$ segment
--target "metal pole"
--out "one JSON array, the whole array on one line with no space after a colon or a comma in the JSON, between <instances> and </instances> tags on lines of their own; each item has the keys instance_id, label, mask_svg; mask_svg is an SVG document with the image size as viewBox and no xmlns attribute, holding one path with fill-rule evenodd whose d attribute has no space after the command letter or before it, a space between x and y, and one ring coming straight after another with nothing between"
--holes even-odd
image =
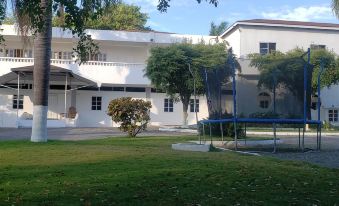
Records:
<instances>
[{"instance_id":1,"label":"metal pole","mask_svg":"<svg viewBox=\"0 0 339 206\"><path fill-rule=\"evenodd\" d=\"M194 107L195 115L197 127L197 131L199 129L198 126L198 121L199 123L198 117L196 105L197 105L196 87L196 81L192 70L191 69L191 64L189 63L188 65L189 71L191 74L193 79L194 93L194 105L193 103ZM199 141L201 145L201 136L199 132Z\"/></svg>"},{"instance_id":2,"label":"metal pole","mask_svg":"<svg viewBox=\"0 0 339 206\"><path fill-rule=\"evenodd\" d=\"M237 117L236 100L236 81L235 72L236 74L235 68L235 64L233 58L232 48L230 48L229 53L229 57L227 58L231 58L231 63L233 72L232 73L232 81L233 99L233 116L234 132L235 146L235 150L239 149L238 148L237 139L238 139L237 134Z\"/></svg>"},{"instance_id":3,"label":"metal pole","mask_svg":"<svg viewBox=\"0 0 339 206\"><path fill-rule=\"evenodd\" d=\"M299 141L298 146L299 150L301 147L301 140L300 142L301 135L301 131L299 130L301 130L299 126L298 130L299 132L298 139Z\"/></svg>"},{"instance_id":4,"label":"metal pole","mask_svg":"<svg viewBox=\"0 0 339 206\"><path fill-rule=\"evenodd\" d=\"M302 146L302 151L304 151L305 135L306 126L307 118L307 77L308 77L307 73L307 69L310 63L310 48L308 48L307 55L307 63L304 67L304 116L303 118L304 122L303 129Z\"/></svg>"},{"instance_id":5,"label":"metal pole","mask_svg":"<svg viewBox=\"0 0 339 206\"><path fill-rule=\"evenodd\" d=\"M205 144L205 138L206 140L205 135L205 124L204 123L202 124L203 128L203 132L204 142Z\"/></svg>"},{"instance_id":6,"label":"metal pole","mask_svg":"<svg viewBox=\"0 0 339 206\"><path fill-rule=\"evenodd\" d=\"M67 88L68 84L67 86L68 79L68 75L66 72L65 84L64 99L65 99L64 102L64 113L66 119L67 117Z\"/></svg>"},{"instance_id":7,"label":"metal pole","mask_svg":"<svg viewBox=\"0 0 339 206\"><path fill-rule=\"evenodd\" d=\"M223 129L222 122L220 122L220 126L221 134L222 146L224 143L224 138Z\"/></svg>"},{"instance_id":8,"label":"metal pole","mask_svg":"<svg viewBox=\"0 0 339 206\"><path fill-rule=\"evenodd\" d=\"M212 137L212 130L211 123L209 123L210 137L210 144L213 145L213 143L212 140L213 142Z\"/></svg>"},{"instance_id":9,"label":"metal pole","mask_svg":"<svg viewBox=\"0 0 339 206\"><path fill-rule=\"evenodd\" d=\"M273 84L273 107L274 115L276 115L276 81L277 83L276 76L276 69L273 74L274 75L273 78L274 81L273 82L274 86ZM276 143L276 123L273 123L273 127L274 139L274 146L273 153L276 153L277 144Z\"/></svg>"},{"instance_id":10,"label":"metal pole","mask_svg":"<svg viewBox=\"0 0 339 206\"><path fill-rule=\"evenodd\" d=\"M20 74L18 71L17 80L17 105L16 103L17 109L16 107L17 111L17 127L19 127L19 110L20 94Z\"/></svg>"},{"instance_id":11,"label":"metal pole","mask_svg":"<svg viewBox=\"0 0 339 206\"><path fill-rule=\"evenodd\" d=\"M322 126L321 119L321 115L320 111L321 107L321 76L324 71L324 63L323 59L321 59L320 70L318 76L317 82L318 96L317 106L318 112L318 129L319 135L317 135L317 149L320 150L321 148L321 132Z\"/></svg>"}]
</instances>

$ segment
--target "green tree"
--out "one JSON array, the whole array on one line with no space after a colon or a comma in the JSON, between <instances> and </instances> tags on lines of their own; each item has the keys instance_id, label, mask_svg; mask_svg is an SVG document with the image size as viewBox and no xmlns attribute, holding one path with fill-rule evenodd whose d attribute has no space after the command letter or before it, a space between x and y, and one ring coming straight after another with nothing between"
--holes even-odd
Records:
<instances>
[{"instance_id":1,"label":"green tree","mask_svg":"<svg viewBox=\"0 0 339 206\"><path fill-rule=\"evenodd\" d=\"M107 114L112 117L112 120L117 123L120 123L120 130L128 133L130 137L136 137L137 134L145 130L150 119L149 112L152 106L151 102L138 99L133 99L130 97L123 97L116 99L112 100L109 104Z\"/></svg>"},{"instance_id":2,"label":"green tree","mask_svg":"<svg viewBox=\"0 0 339 206\"><path fill-rule=\"evenodd\" d=\"M121 3L111 5L107 8L105 8L102 14L99 18L95 19L90 19L86 22L85 27L91 29L114 30L150 30L150 28L145 26L149 17L148 18L148 14L140 12L140 7L134 5L130 5L120 2ZM62 21L60 21L60 17L54 17L53 22L53 26L62 26Z\"/></svg>"},{"instance_id":3,"label":"green tree","mask_svg":"<svg viewBox=\"0 0 339 206\"><path fill-rule=\"evenodd\" d=\"M335 14L337 17L338 19L339 17L339 0L332 0L332 9Z\"/></svg>"},{"instance_id":4,"label":"green tree","mask_svg":"<svg viewBox=\"0 0 339 206\"><path fill-rule=\"evenodd\" d=\"M158 7L157 5L158 10L162 12L166 12L167 10L170 6L170 1L172 0L159 0ZM219 0L206 0L204 1L208 2L216 7L217 7ZM195 0L199 3L200 3L204 0Z\"/></svg>"},{"instance_id":5,"label":"green tree","mask_svg":"<svg viewBox=\"0 0 339 206\"><path fill-rule=\"evenodd\" d=\"M194 90L193 80L192 75L189 70L189 64L190 66L196 81L197 89L197 94L204 94L204 85L200 70L203 68L212 69L225 68L224 73L220 75L223 76L225 81L227 81L230 74L231 74L230 69L226 64L228 56L226 50L226 44L205 45L203 43L195 45L184 43L180 44L174 44L167 47L155 47L151 49L151 55L147 62L147 67L144 74L149 78L154 86L158 89L164 92L173 99L177 101L181 101L183 105L183 125L187 125L187 119L188 113L187 113L189 102Z\"/></svg>"},{"instance_id":6,"label":"green tree","mask_svg":"<svg viewBox=\"0 0 339 206\"><path fill-rule=\"evenodd\" d=\"M301 57L306 51L298 48L284 53L278 51L266 55L254 54L250 54L251 62L251 66L257 67L260 73L258 84L258 87L264 87L273 90L273 85L276 84L276 88L286 88L296 96L301 104L304 99L304 66L306 63L306 59ZM323 61L325 70L324 74L321 77L321 87L329 86L338 82L339 80L339 73L336 66L336 59L335 54L324 49L317 50L312 50L311 55L311 63L314 67L308 67L308 85L310 85L307 91L307 100L308 110L307 114L310 119L310 113L311 95L316 93L317 89L317 78L320 68L321 61ZM276 82L274 84L274 77Z\"/></svg>"},{"instance_id":7,"label":"green tree","mask_svg":"<svg viewBox=\"0 0 339 206\"><path fill-rule=\"evenodd\" d=\"M30 31L33 35L34 39L34 69L33 76L34 80L33 119L31 141L36 142L47 142L47 122L48 100L49 77L50 69L52 30L52 16L53 12L59 16L64 15L64 21L63 28L71 30L73 34L78 36L79 40L77 46L73 49L80 61L86 61L88 53L95 53L98 48L90 36L85 33L85 22L91 19L96 19L105 7L115 3L115 0L83 0L79 2L66 0L12 0L12 4L14 9L14 15L17 21L21 35L26 36ZM7 1L0 1L0 23L2 23L6 16ZM1 41L5 40L1 37Z\"/></svg>"},{"instance_id":8,"label":"green tree","mask_svg":"<svg viewBox=\"0 0 339 206\"><path fill-rule=\"evenodd\" d=\"M228 26L228 23L224 21L222 22L218 25L217 25L213 22L211 22L210 29L209 35L210 34L212 36L219 36L225 32Z\"/></svg>"}]
</instances>

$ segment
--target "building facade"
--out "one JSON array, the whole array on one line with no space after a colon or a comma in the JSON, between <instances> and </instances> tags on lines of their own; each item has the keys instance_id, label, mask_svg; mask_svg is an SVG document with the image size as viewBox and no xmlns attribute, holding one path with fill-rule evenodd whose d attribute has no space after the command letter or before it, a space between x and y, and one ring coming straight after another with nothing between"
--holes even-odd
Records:
<instances>
[{"instance_id":1,"label":"building facade","mask_svg":"<svg viewBox=\"0 0 339 206\"><path fill-rule=\"evenodd\" d=\"M122 97L132 97L151 101L152 107L150 113L152 125L180 125L182 121L182 104L171 100L163 93L157 92L152 86L149 80L143 75L147 60L152 46L167 45L189 39L193 43L197 43L203 40L207 42L216 37L172 34L171 33L149 32L108 31L100 30L87 30L100 47L100 53L90 57L90 61L80 65L72 59L72 49L78 41L71 34L58 28L53 28L52 53L49 98L48 127L106 127L115 126L106 112L108 104L112 99ZM33 108L33 83L32 73L34 61L34 54L32 46L32 40L23 46L22 39L13 25L1 25L0 30L5 39L5 45L0 48L0 127L31 127ZM200 119L207 117L207 107L205 98L201 95L195 103L199 110L198 115ZM194 124L196 120L192 102L189 108L189 115L188 120L189 124Z\"/></svg>"},{"instance_id":2,"label":"building facade","mask_svg":"<svg viewBox=\"0 0 339 206\"><path fill-rule=\"evenodd\" d=\"M147 59L153 46L165 46L170 44L189 40L193 43L206 42L215 42L216 37L210 36L189 35L155 32L137 32L94 30L87 30L100 47L100 54L90 56L90 61L80 65L72 58L72 48L77 44L77 39L68 32L57 28L53 28L52 52L48 120L48 127L107 127L116 126L106 114L107 106L112 99L127 96L151 101L152 105L151 113L151 125L180 125L182 121L182 104L174 102L168 98L166 94L157 92L152 86L150 81L144 75ZM325 48L339 55L339 24L331 24L258 19L236 22L230 27L218 38L227 41L232 48L243 71L237 75L237 103L238 114L247 116L256 112L268 112L273 110L272 91L257 87L259 76L258 70L250 66L249 54L256 53L265 54L276 50L286 52L297 47L305 49L310 48ZM32 47L32 40L24 44L15 26L11 25L1 25L0 34L4 36L6 42L0 49L0 127L31 127L33 108L33 89L32 72L34 61L34 53ZM321 118L334 124L338 124L339 98L339 86L335 85L322 90ZM280 89L277 94L277 109L280 113L294 114L301 109L295 97L288 90ZM226 85L222 106L224 112L232 113L233 109L231 85ZM202 119L208 117L208 108L205 96L200 96L196 105L199 111L198 118ZM194 101L189 106L188 124L195 124Z\"/></svg>"},{"instance_id":3,"label":"building facade","mask_svg":"<svg viewBox=\"0 0 339 206\"><path fill-rule=\"evenodd\" d=\"M339 24L289 21L259 19L240 21L235 23L224 32L220 37L229 43L242 65L242 77L240 74L240 82L238 90L238 110L250 112L257 110L258 111L272 111L272 92L256 88L257 82L259 78L259 73L257 69L249 66L248 55L254 53L266 54L272 51L278 51L285 52L297 48L301 48L305 50L309 48L314 49L326 48L327 50L332 51L338 55L339 51ZM321 120L330 122L334 125L339 125L338 119L339 101L339 85L332 85L331 87L322 89L321 94ZM278 111L285 113L289 113L293 114L294 110L300 110L300 108L294 108L298 105L292 95L286 91L280 91L285 94L277 94L277 101ZM312 110L312 120L317 118L317 111ZM279 96L284 96L284 99L279 102ZM263 93L270 96L262 97ZM260 107L256 109L255 104Z\"/></svg>"}]
</instances>

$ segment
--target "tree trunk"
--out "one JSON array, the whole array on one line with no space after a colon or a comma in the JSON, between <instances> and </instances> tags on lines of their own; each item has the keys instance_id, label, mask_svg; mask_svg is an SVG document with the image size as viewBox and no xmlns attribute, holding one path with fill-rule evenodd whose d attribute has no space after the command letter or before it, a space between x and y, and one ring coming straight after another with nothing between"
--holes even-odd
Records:
<instances>
[{"instance_id":1,"label":"tree trunk","mask_svg":"<svg viewBox=\"0 0 339 206\"><path fill-rule=\"evenodd\" d=\"M183 96L181 96L181 100L183 105L183 122L182 126L185 127L189 126L188 125L188 108L190 99L190 95L185 97Z\"/></svg>"},{"instance_id":2,"label":"tree trunk","mask_svg":"<svg viewBox=\"0 0 339 206\"><path fill-rule=\"evenodd\" d=\"M33 73L34 87L34 97L33 104L34 102L33 113L33 120L31 140L33 142L47 142L47 123L48 101L49 80L50 70L51 47L52 31L52 5L51 0L41 0L40 3L43 13L44 27L37 33L34 44L34 69Z\"/></svg>"}]
</instances>

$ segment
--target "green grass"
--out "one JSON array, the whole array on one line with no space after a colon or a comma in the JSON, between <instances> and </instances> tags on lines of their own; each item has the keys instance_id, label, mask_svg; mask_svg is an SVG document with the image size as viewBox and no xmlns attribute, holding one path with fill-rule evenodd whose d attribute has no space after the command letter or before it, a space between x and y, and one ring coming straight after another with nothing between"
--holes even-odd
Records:
<instances>
[{"instance_id":1,"label":"green grass","mask_svg":"<svg viewBox=\"0 0 339 206\"><path fill-rule=\"evenodd\" d=\"M101 140L73 142L67 142L51 141L46 144L36 144L22 141L0 142L0 205L294 205L339 205L339 170L325 168L298 162L283 161L265 157L247 156L229 152L217 152L205 153L172 151L170 147L172 143L190 140L192 137L152 137L132 139L124 138L112 138Z\"/></svg>"}]
</instances>

